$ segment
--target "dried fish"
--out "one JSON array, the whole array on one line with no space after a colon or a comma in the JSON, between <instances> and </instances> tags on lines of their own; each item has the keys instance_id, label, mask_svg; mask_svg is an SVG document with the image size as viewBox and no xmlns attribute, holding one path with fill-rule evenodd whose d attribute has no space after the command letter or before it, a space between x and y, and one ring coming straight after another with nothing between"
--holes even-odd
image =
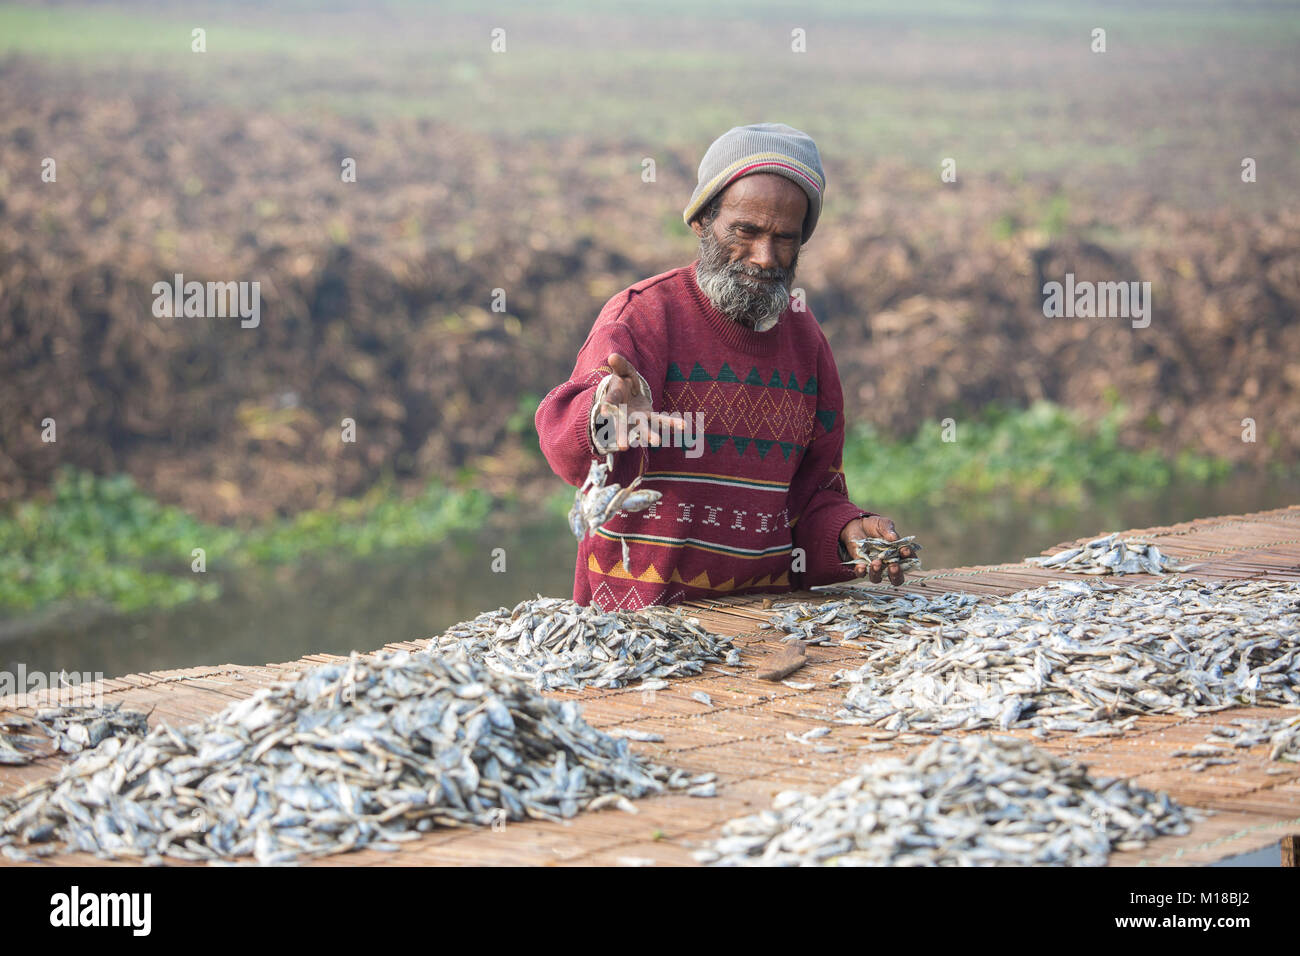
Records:
<instances>
[{"instance_id":1,"label":"dried fish","mask_svg":"<svg viewBox=\"0 0 1300 956\"><path fill-rule=\"evenodd\" d=\"M48 738L26 733L22 731L40 729L29 719L16 714L0 715L0 765L24 765L50 752Z\"/></svg>"},{"instance_id":2,"label":"dried fish","mask_svg":"<svg viewBox=\"0 0 1300 956\"><path fill-rule=\"evenodd\" d=\"M1135 540L1124 541L1116 533L1096 539L1080 547L1070 548L1049 556L1026 557L1026 563L1035 564L1041 567L1092 575L1155 574L1189 570L1162 553L1154 543Z\"/></svg>"},{"instance_id":3,"label":"dried fish","mask_svg":"<svg viewBox=\"0 0 1300 956\"><path fill-rule=\"evenodd\" d=\"M920 558L915 555L923 548L916 541L916 536L907 536L892 540L870 537L852 539L855 554L851 556L852 560L841 563L848 565L854 565L864 561L870 563L879 560L884 565L898 564L901 571L907 571L921 568ZM904 547L912 551L912 557L902 558L901 551Z\"/></svg>"},{"instance_id":4,"label":"dried fish","mask_svg":"<svg viewBox=\"0 0 1300 956\"><path fill-rule=\"evenodd\" d=\"M663 689L662 678L701 674L706 664L729 660L731 638L706 631L697 619L676 608L655 605L636 611L605 611L566 599L537 597L507 609L485 612L473 619L451 626L432 643L439 648L461 647L482 660L493 671L528 681L539 690L588 687L618 688L640 678L642 690Z\"/></svg>"},{"instance_id":5,"label":"dried fish","mask_svg":"<svg viewBox=\"0 0 1300 956\"><path fill-rule=\"evenodd\" d=\"M1300 584L1257 581L1201 582L1172 578L1125 587L1085 581L1058 582L978 605L965 619L944 625L875 632L875 647L860 669L836 672L832 680L850 686L842 710L836 715L842 722L875 726L888 730L1027 729L1070 732L1092 736L1113 734L1138 715L1159 713L1192 716L1244 704L1300 706Z\"/></svg>"},{"instance_id":6,"label":"dried fish","mask_svg":"<svg viewBox=\"0 0 1300 956\"><path fill-rule=\"evenodd\" d=\"M24 764L50 753L48 743L53 740L56 752L75 753L97 745L109 737L141 736L148 732L148 715L139 711L123 709L120 704L105 706L61 706L38 709L32 717L14 713L0 715L0 764ZM46 739L23 732L27 730L39 730ZM32 749L38 744L46 744L43 749Z\"/></svg>"},{"instance_id":7,"label":"dried fish","mask_svg":"<svg viewBox=\"0 0 1300 956\"><path fill-rule=\"evenodd\" d=\"M663 742L664 738L662 735L628 728L616 728L609 731L610 735L618 737L625 737L628 739L640 742Z\"/></svg>"},{"instance_id":8,"label":"dried fish","mask_svg":"<svg viewBox=\"0 0 1300 956\"><path fill-rule=\"evenodd\" d=\"M782 602L773 606L774 615L758 627L780 629L788 635L783 641L799 640L810 645L831 643L832 635L839 634L841 646L872 647L881 634L910 632L916 626L951 623L969 615L979 599L973 595L953 591L933 598L907 592L887 592L842 586L834 586L834 592L853 594L851 598L820 603L806 602Z\"/></svg>"},{"instance_id":9,"label":"dried fish","mask_svg":"<svg viewBox=\"0 0 1300 956\"><path fill-rule=\"evenodd\" d=\"M830 733L830 729L826 727L817 727L798 735L788 731L785 735L787 739L797 743L812 746L816 740Z\"/></svg>"},{"instance_id":10,"label":"dried fish","mask_svg":"<svg viewBox=\"0 0 1300 956\"><path fill-rule=\"evenodd\" d=\"M600 528L618 513L634 513L647 509L662 498L661 492L640 487L641 477L635 479L625 488L616 483L607 485L606 481L613 468L613 453L607 455L604 464L598 459L593 461L585 481L578 489L569 515L570 529L579 541ZM630 555L626 540L621 538L624 566L628 568Z\"/></svg>"},{"instance_id":11,"label":"dried fish","mask_svg":"<svg viewBox=\"0 0 1300 956\"><path fill-rule=\"evenodd\" d=\"M777 795L770 810L727 822L718 840L695 854L698 861L720 865L906 865L955 866L988 865L1103 865L1112 849L1136 849L1157 836L1188 833L1196 811L1183 809L1169 798L1120 781L1092 777L1083 766L1053 756L1017 739L976 736L959 739L940 738L905 758L881 758L818 797L791 790Z\"/></svg>"},{"instance_id":12,"label":"dried fish","mask_svg":"<svg viewBox=\"0 0 1300 956\"><path fill-rule=\"evenodd\" d=\"M1269 746L1269 759L1296 763L1300 763L1300 715L1285 717L1262 719L1238 718L1231 721L1231 726L1216 726L1206 739L1215 743L1231 744L1235 749L1259 746ZM1207 748L1199 748L1190 755L1201 756L1200 751ZM1222 748L1214 748L1220 753L1224 752Z\"/></svg>"},{"instance_id":13,"label":"dried fish","mask_svg":"<svg viewBox=\"0 0 1300 956\"><path fill-rule=\"evenodd\" d=\"M389 652L322 665L296 679L266 688L196 725L178 729L161 724L145 737L111 737L78 756L57 775L0 800L0 849L25 858L41 845L155 863L167 858L216 862L250 856L266 865L371 846L390 848L436 826L487 825L531 818L562 821L607 795L631 797L694 786L689 775L645 762L631 753L627 742L588 726L575 702L548 699L523 682L499 675L461 650L442 654Z\"/></svg>"}]
</instances>

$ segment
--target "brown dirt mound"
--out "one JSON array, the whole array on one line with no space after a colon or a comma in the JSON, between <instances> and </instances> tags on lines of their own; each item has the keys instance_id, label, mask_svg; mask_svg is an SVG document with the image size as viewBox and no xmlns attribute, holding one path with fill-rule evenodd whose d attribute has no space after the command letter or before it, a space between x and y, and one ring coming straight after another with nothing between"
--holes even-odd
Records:
<instances>
[{"instance_id":1,"label":"brown dirt mound","mask_svg":"<svg viewBox=\"0 0 1300 956\"><path fill-rule=\"evenodd\" d=\"M401 483L473 469L476 483L498 490L549 479L520 396L539 396L563 379L602 302L631 282L690 260L694 241L675 224L697 157L675 154L660 161L657 184L640 182L641 145L497 141L417 120L317 120L187 110L166 95L86 99L74 107L48 105L12 63L0 83L0 429L0 502L41 490L60 463L131 474L158 496L219 521L288 513L361 492L385 475ZM1117 396L1131 409L1126 439L1135 444L1194 449L1245 462L1299 458L1300 210L1293 206L1246 219L1227 211L1191 214L1131 194L1077 214L1051 235L1034 225L1053 200L1053 185L989 182L952 188L883 163L865 170L831 158L827 212L801 262L799 279L833 343L853 418L867 417L893 433L909 433L923 420L973 411L994 398L1019 403L1043 397L1098 414ZM1155 300L1152 326L1139 331L1120 319L1044 319L1040 287L1070 271L1080 279L1151 281ZM155 319L151 286L180 272L188 280L261 282L261 327L241 330L238 319ZM340 183L339 163L356 155L360 182ZM39 181L44 156L58 160L58 183ZM1244 417L1257 419L1260 443L1241 442ZM41 443L41 419L58 421L58 443ZM342 419L357 421L357 444L340 441ZM506 290L506 313L490 311L497 288Z\"/></svg>"}]
</instances>

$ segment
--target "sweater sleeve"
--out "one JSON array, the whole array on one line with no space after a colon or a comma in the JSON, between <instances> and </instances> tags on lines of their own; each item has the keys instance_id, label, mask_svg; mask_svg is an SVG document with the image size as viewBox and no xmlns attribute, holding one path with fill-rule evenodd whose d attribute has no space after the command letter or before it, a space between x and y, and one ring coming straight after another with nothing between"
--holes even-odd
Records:
<instances>
[{"instance_id":1,"label":"sweater sleeve","mask_svg":"<svg viewBox=\"0 0 1300 956\"><path fill-rule=\"evenodd\" d=\"M874 512L863 510L850 501L842 465L845 426L841 386L830 346L823 337L818 364L818 402L814 434L790 488L790 506L793 546L804 551L806 563L803 574L792 574L791 583L798 589L850 580L856 577L852 566L842 566L839 545L839 535L847 523L857 517L874 516Z\"/></svg>"},{"instance_id":2,"label":"sweater sleeve","mask_svg":"<svg viewBox=\"0 0 1300 956\"><path fill-rule=\"evenodd\" d=\"M601 312L578 355L570 379L550 391L541 402L534 418L542 452L554 472L570 485L581 486L594 459L604 455L593 446L591 433L592 409L598 385L612 371L605 361L611 352L623 355L649 385L654 400L659 400L663 372L652 351L639 346L634 335L635 299L624 293L609 302ZM635 476L638 456L615 452L616 462L611 480L626 484L628 469Z\"/></svg>"}]
</instances>

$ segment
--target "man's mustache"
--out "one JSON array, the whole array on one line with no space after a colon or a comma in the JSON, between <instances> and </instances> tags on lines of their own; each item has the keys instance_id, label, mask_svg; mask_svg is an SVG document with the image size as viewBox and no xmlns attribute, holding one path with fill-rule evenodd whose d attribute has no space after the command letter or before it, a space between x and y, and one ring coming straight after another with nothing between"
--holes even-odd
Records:
<instances>
[{"instance_id":1,"label":"man's mustache","mask_svg":"<svg viewBox=\"0 0 1300 956\"><path fill-rule=\"evenodd\" d=\"M790 277L790 270L778 268L768 269L749 266L741 262L733 262L728 264L727 271L733 274L739 274L750 278L768 281L774 281L787 282Z\"/></svg>"}]
</instances>

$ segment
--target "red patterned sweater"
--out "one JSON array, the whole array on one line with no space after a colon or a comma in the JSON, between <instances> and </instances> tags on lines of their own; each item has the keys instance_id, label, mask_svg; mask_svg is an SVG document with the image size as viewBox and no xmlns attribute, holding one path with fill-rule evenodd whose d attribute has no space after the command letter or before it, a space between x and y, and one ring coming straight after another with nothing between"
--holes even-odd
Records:
<instances>
[{"instance_id":1,"label":"red patterned sweater","mask_svg":"<svg viewBox=\"0 0 1300 956\"><path fill-rule=\"evenodd\" d=\"M633 448L616 454L611 481L626 486L643 470L642 486L662 492L662 499L644 512L618 515L579 545L573 600L613 610L747 592L781 592L852 579L852 568L841 565L838 534L852 518L871 514L849 501L841 463L844 429L842 392L831 350L811 311L788 308L773 329L759 333L735 323L713 307L697 285L693 264L634 284L605 304L580 352L570 380L552 390L540 404L535 419L542 451L555 472L572 486L582 484L596 455L588 432L596 386L611 370L605 363L609 353L621 353L650 384L654 411L703 416L702 456L690 457L686 448ZM630 567L623 567L619 534L630 544Z\"/></svg>"}]
</instances>

